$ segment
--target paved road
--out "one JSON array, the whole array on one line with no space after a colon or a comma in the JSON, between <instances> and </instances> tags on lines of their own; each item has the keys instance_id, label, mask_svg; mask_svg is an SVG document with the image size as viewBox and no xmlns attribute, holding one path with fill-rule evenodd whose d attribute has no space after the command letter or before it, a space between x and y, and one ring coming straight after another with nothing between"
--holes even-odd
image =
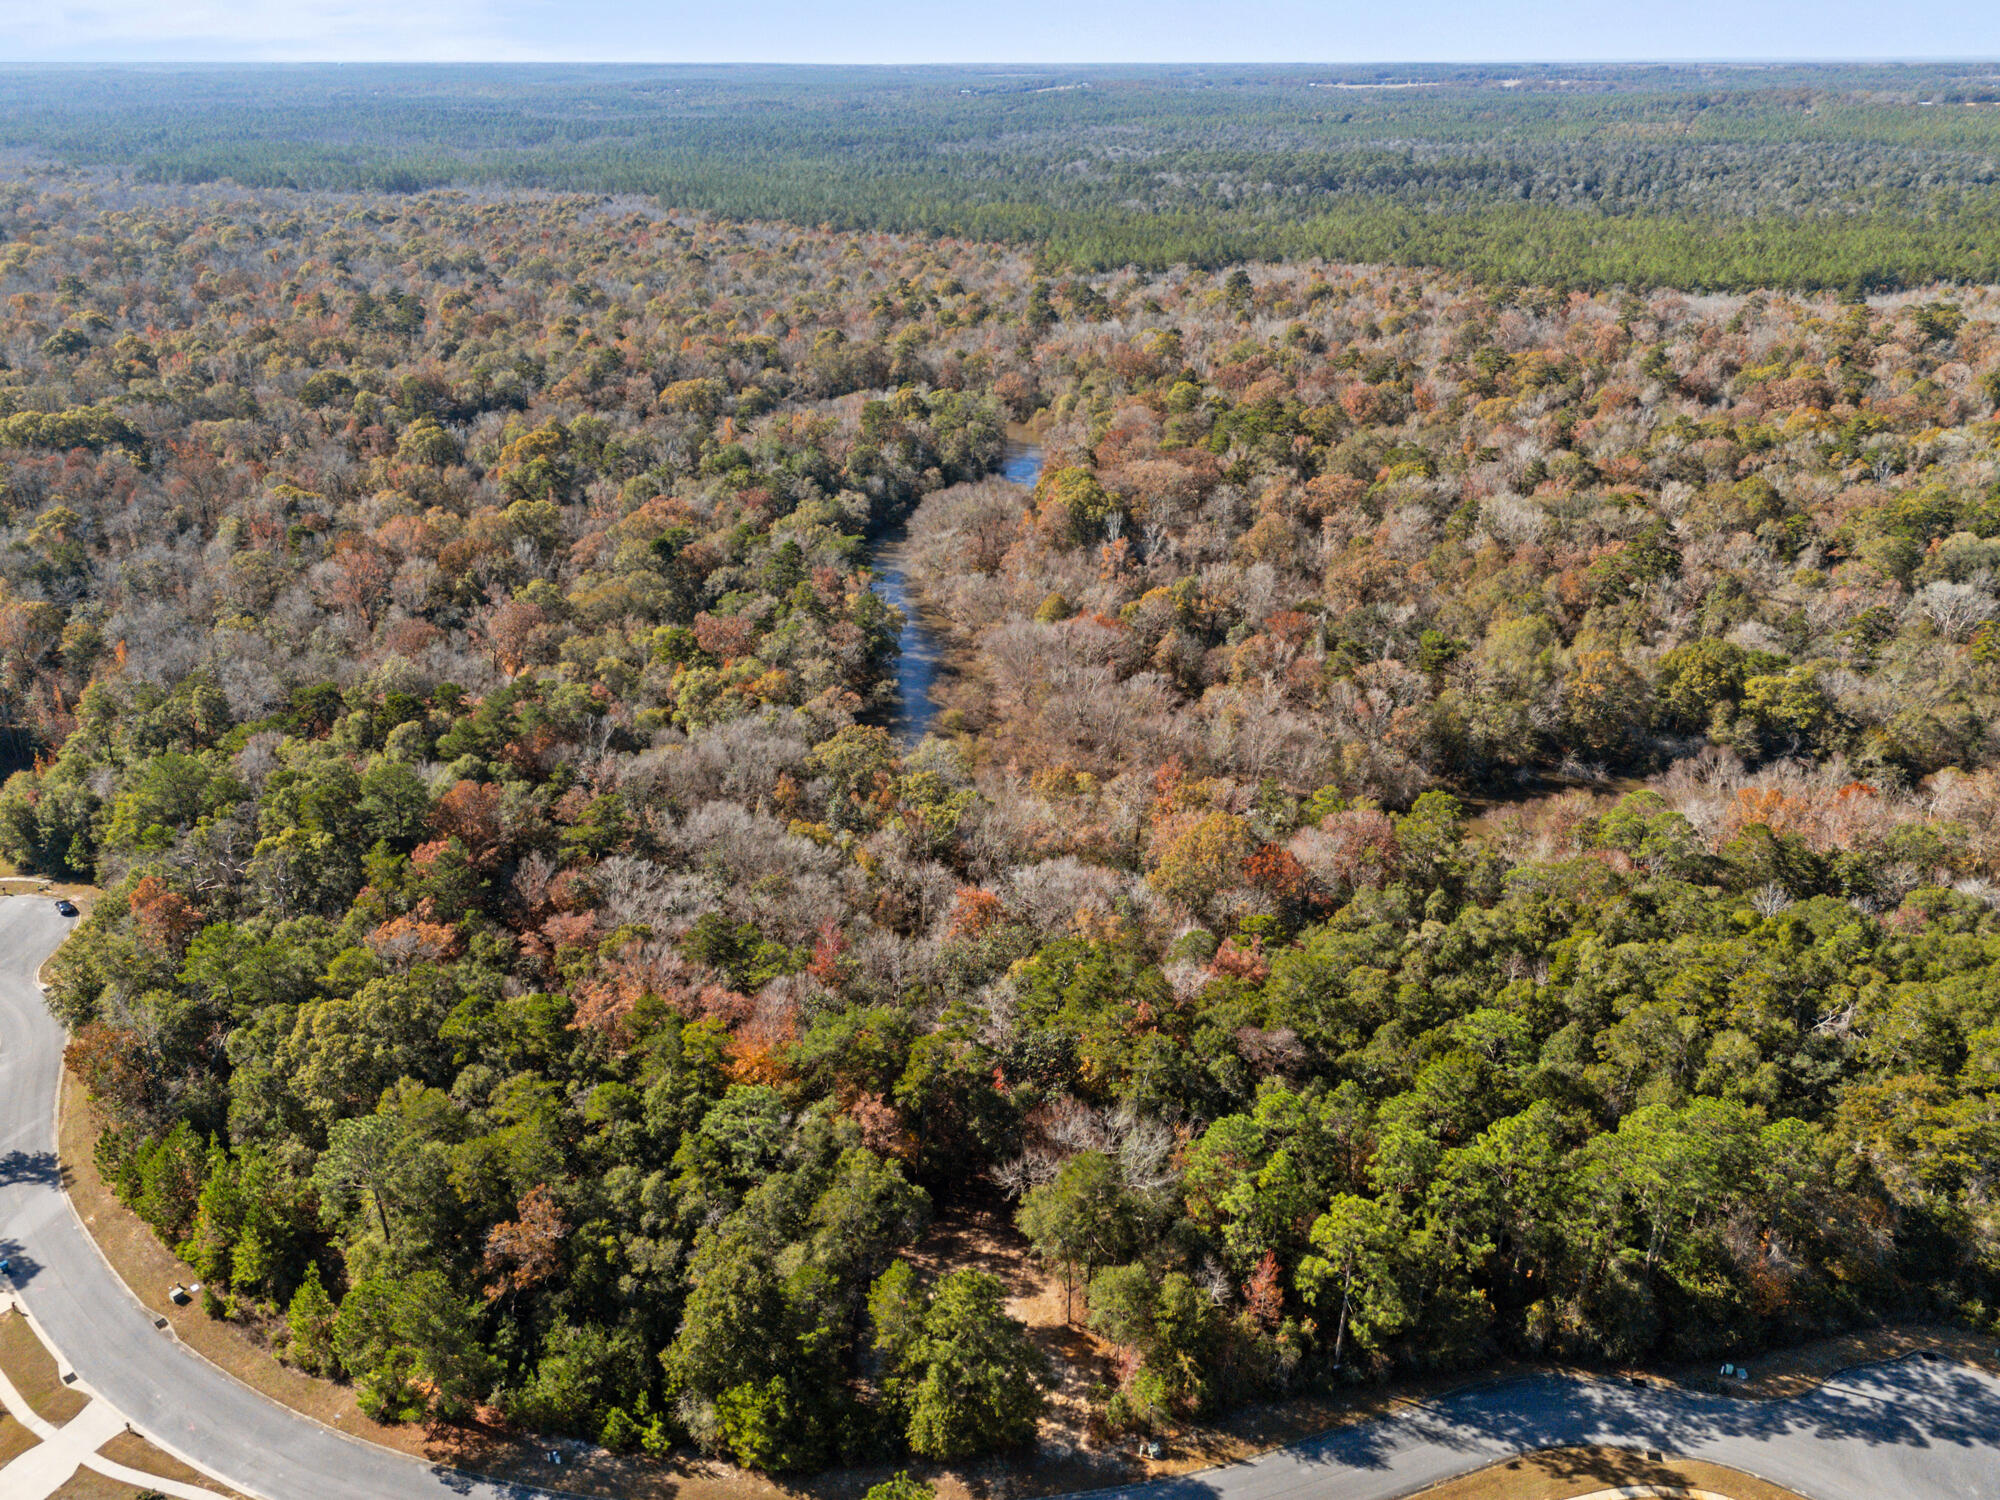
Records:
<instances>
[{"instance_id":1,"label":"paved road","mask_svg":"<svg viewBox=\"0 0 2000 1500\"><path fill-rule=\"evenodd\" d=\"M545 1493L526 1486L491 1484L339 1434L259 1396L153 1326L152 1319L103 1261L60 1189L53 1114L64 1036L42 1001L34 974L71 927L44 897L0 899L0 1256L12 1258L12 1285L69 1367L145 1434L265 1500L530 1500Z\"/></svg>"},{"instance_id":2,"label":"paved road","mask_svg":"<svg viewBox=\"0 0 2000 1500\"><path fill-rule=\"evenodd\" d=\"M1818 1500L2000 1500L2000 1381L1954 1362L1911 1360L1856 1370L1803 1398L1766 1404L1610 1383L1538 1378L1471 1391L1221 1469L1102 1493L1102 1500L1388 1500L1523 1451L1594 1442L1706 1459L1764 1476ZM14 1258L14 1287L70 1367L149 1436L268 1500L531 1500L542 1491L480 1481L336 1434L256 1395L160 1332L99 1256L59 1188L53 1118L62 1036L42 1001L33 975L70 926L44 898L0 899L0 1254Z\"/></svg>"},{"instance_id":3,"label":"paved road","mask_svg":"<svg viewBox=\"0 0 2000 1500\"><path fill-rule=\"evenodd\" d=\"M1708 1460L1773 1480L1815 1500L1993 1500L2000 1495L2000 1381L1956 1362L1910 1359L1851 1371L1806 1396L1781 1402L1755 1402L1648 1387L1541 1377L1478 1389L1220 1469L1099 1493L1091 1500L1275 1500L1310 1495L1319 1500L1387 1500L1521 1452L1553 1446L1603 1444Z\"/></svg>"}]
</instances>

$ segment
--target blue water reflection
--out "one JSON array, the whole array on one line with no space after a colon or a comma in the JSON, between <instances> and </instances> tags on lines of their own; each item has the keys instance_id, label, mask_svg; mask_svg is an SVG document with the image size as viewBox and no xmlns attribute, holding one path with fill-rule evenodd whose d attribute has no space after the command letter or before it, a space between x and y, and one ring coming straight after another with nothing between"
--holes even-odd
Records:
<instances>
[{"instance_id":1,"label":"blue water reflection","mask_svg":"<svg viewBox=\"0 0 2000 1500\"><path fill-rule=\"evenodd\" d=\"M1042 450L1035 444L1010 439L1007 443L1001 467L1001 476L1012 482L1031 487L1038 482L1043 462Z\"/></svg>"},{"instance_id":2,"label":"blue water reflection","mask_svg":"<svg viewBox=\"0 0 2000 1500\"><path fill-rule=\"evenodd\" d=\"M904 614L895 673L898 700L890 720L891 731L905 744L915 745L929 729L939 709L931 695L942 665L943 643L939 635L927 627L911 595L907 579L907 534L900 526L877 542L872 562L875 592ZM1002 461L1001 478L1030 488L1038 480L1042 466L1042 452L1035 444L1009 439Z\"/></svg>"}]
</instances>

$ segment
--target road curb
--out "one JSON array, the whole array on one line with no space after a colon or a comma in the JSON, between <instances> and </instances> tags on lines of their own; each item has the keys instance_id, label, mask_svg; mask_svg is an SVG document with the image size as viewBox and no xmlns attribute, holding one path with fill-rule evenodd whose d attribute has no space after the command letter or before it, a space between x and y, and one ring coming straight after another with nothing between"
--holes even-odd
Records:
<instances>
[{"instance_id":1,"label":"road curb","mask_svg":"<svg viewBox=\"0 0 2000 1500\"><path fill-rule=\"evenodd\" d=\"M57 1190L65 1206L113 1281L150 1321L155 1316L118 1273L77 1209L64 1176L61 1152L61 1125L64 1095L69 1082L66 1065L59 1054L58 1074L51 1120L51 1138L54 1144L57 1172ZM120 1410L120 1415L132 1430L166 1453L212 1480L255 1500L280 1500L253 1487L226 1476ZM29 1311L25 1301L16 1293L15 1303L57 1363L60 1374L67 1360L55 1342ZM62 942L35 969L35 982L47 1007L47 987L43 975L48 965L61 950ZM70 1379L98 1399L104 1399L71 1366ZM67 1039L67 1027L63 1027L63 1036ZM51 1009L51 1018L59 1020ZM66 940L73 927L63 936Z\"/></svg>"},{"instance_id":2,"label":"road curb","mask_svg":"<svg viewBox=\"0 0 2000 1500\"><path fill-rule=\"evenodd\" d=\"M139 1296L111 1262L79 1211L61 1174L61 1125L64 1095L69 1083L67 1068L60 1065L51 1123L58 1167L57 1190L84 1237L118 1288L139 1310L156 1331L227 1380L294 1419L309 1422L339 1440L428 1469L461 1475L470 1480L509 1490L520 1496L545 1496L552 1500L604 1500L604 1496L593 1496L484 1473L417 1456L342 1430L276 1399L239 1378L181 1337L170 1321L164 1330L157 1327L158 1315ZM209 1478L255 1500L286 1500L225 1474L121 1413L133 1430L164 1451ZM61 1369L65 1358L16 1296L16 1303ZM42 986L41 975L60 949L60 944L36 968L36 984ZM71 1370L75 1383L98 1399L104 1399Z\"/></svg>"}]
</instances>

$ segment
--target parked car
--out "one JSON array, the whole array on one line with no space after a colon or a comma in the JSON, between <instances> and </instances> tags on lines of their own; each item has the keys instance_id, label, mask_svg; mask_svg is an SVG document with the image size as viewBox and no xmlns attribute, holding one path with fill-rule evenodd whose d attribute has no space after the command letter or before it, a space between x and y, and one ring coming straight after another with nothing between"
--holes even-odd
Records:
<instances>
[{"instance_id":1,"label":"parked car","mask_svg":"<svg viewBox=\"0 0 2000 1500\"><path fill-rule=\"evenodd\" d=\"M56 901L56 908L60 915L67 917L74 917L78 915L78 909L72 902L65 898L61 898Z\"/></svg>"}]
</instances>

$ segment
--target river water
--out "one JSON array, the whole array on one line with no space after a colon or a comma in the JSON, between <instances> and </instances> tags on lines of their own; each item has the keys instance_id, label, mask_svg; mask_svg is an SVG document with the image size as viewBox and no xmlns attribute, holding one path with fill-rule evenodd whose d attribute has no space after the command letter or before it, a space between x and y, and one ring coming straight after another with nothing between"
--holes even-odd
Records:
<instances>
[{"instance_id":1,"label":"river water","mask_svg":"<svg viewBox=\"0 0 2000 1500\"><path fill-rule=\"evenodd\" d=\"M872 551L873 588L885 600L903 613L904 623L898 638L899 652L896 665L897 700L888 721L892 733L907 746L922 740L939 710L931 695L943 664L944 642L941 635L929 627L909 588L906 570L909 543L905 526L884 533ZM999 474L1013 483L1031 487L1037 482L1043 462L1040 448L1024 439L1009 437Z\"/></svg>"}]
</instances>

